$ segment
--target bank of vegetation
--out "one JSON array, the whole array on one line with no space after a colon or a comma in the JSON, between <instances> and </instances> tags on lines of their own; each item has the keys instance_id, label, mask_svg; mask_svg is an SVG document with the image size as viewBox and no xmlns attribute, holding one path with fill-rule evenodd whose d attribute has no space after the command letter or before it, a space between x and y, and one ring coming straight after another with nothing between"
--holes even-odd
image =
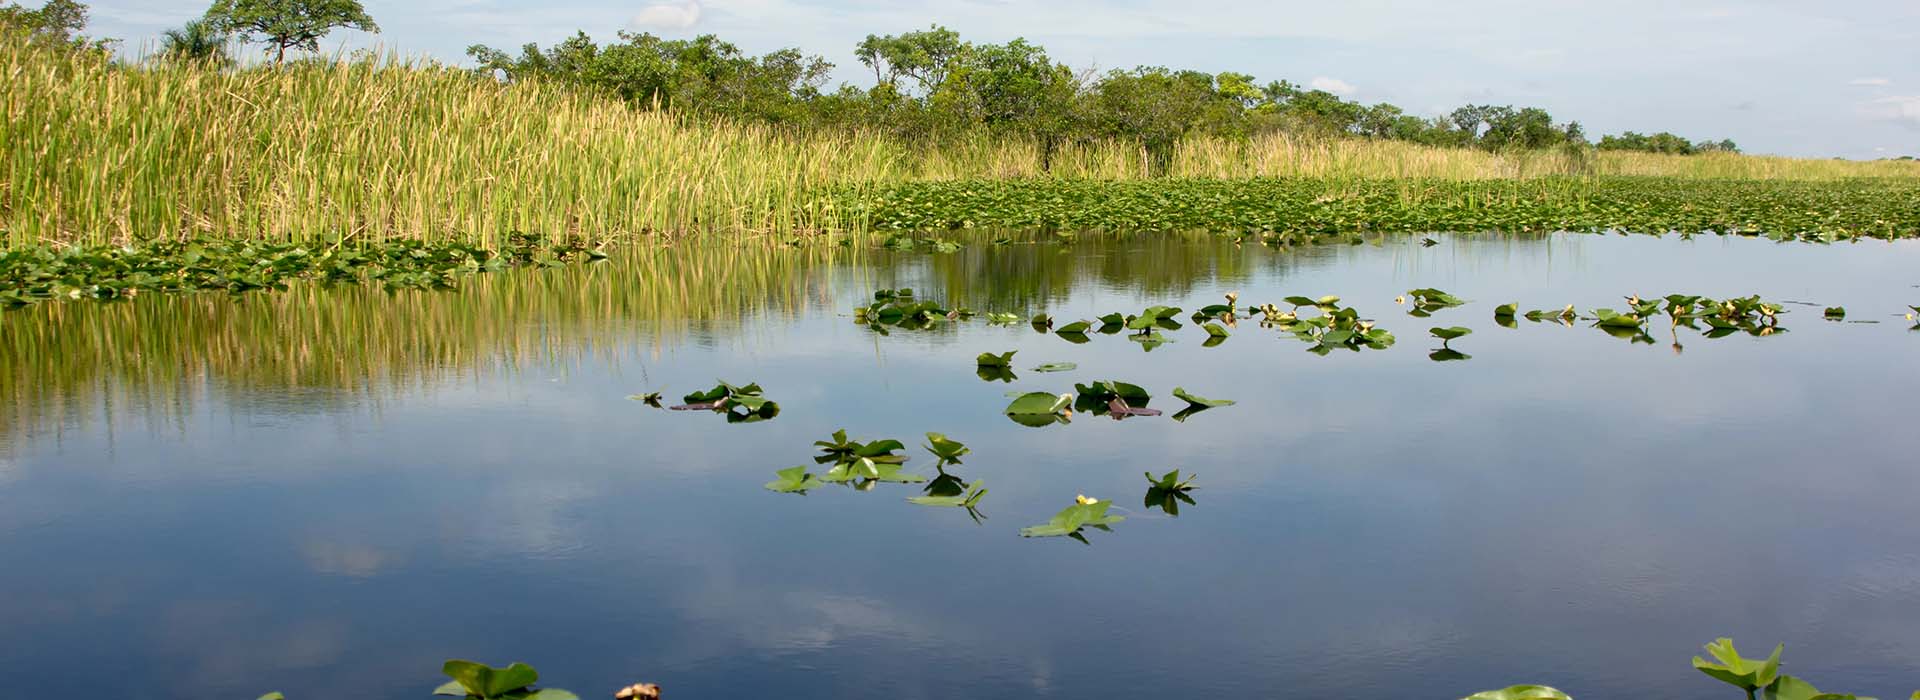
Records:
<instances>
[{"instance_id":1,"label":"bank of vegetation","mask_svg":"<svg viewBox=\"0 0 1920 700\"><path fill-rule=\"evenodd\" d=\"M1142 68L1097 75L1073 71L1028 42L974 44L943 28L867 38L855 52L876 77L873 86L823 90L826 62L791 49L753 57L714 37L677 41L636 34L602 46L583 36L516 54L474 46L475 69L370 57L297 58L334 27L377 28L355 2L326 3L342 11L324 21L290 25L271 13L286 2L222 0L201 20L168 34L161 53L142 59L119 58L101 41L84 37L85 7L72 0L53 0L38 10L0 7L0 111L0 242L12 249L231 240L303 245L301 254L400 239L501 250L529 237L575 252L617 241L711 238L787 241L889 228L1013 225L1280 230L1633 228L1910 236L1920 166L1910 161L1851 162L1742 155L1730 144L1628 134L1589 144L1581 128L1535 109L1472 105L1429 120L1280 81L1257 85L1251 76ZM268 60L235 61L235 36L266 46ZM42 251L24 258L41 282L56 270ZM1275 194L1288 193L1255 208L1216 206ZM84 285L52 283L37 292L67 293ZM1165 212L1128 215L1151 200Z\"/></svg>"}]
</instances>

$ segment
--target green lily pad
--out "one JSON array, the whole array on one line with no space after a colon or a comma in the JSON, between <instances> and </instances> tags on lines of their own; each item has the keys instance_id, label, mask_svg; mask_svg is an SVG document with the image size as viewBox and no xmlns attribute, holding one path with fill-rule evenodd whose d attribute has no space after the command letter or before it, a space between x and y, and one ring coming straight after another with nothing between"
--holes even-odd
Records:
<instances>
[{"instance_id":1,"label":"green lily pad","mask_svg":"<svg viewBox=\"0 0 1920 700\"><path fill-rule=\"evenodd\" d=\"M1005 414L1014 416L1027 415L1039 415L1052 416L1062 413L1073 401L1072 395L1063 394L1057 395L1040 392L1031 392L1014 399L1005 410Z\"/></svg>"},{"instance_id":2,"label":"green lily pad","mask_svg":"<svg viewBox=\"0 0 1920 700\"><path fill-rule=\"evenodd\" d=\"M1445 341L1449 341L1472 334L1471 329L1463 327L1449 327L1447 328L1434 328L1430 329L1430 334L1434 337Z\"/></svg>"},{"instance_id":3,"label":"green lily pad","mask_svg":"<svg viewBox=\"0 0 1920 700\"><path fill-rule=\"evenodd\" d=\"M783 493L803 493L808 490L819 487L823 482L811 474L807 473L807 468L803 465L777 471L778 478L774 481L769 482L764 486L768 490Z\"/></svg>"},{"instance_id":4,"label":"green lily pad","mask_svg":"<svg viewBox=\"0 0 1920 700\"><path fill-rule=\"evenodd\" d=\"M1203 328L1211 338L1224 338L1230 335L1226 328L1216 323L1206 323Z\"/></svg>"},{"instance_id":5,"label":"green lily pad","mask_svg":"<svg viewBox=\"0 0 1920 700\"><path fill-rule=\"evenodd\" d=\"M1007 367L1011 365L1012 358L1018 351L1009 351L1004 353L982 353L977 356L977 366L982 367Z\"/></svg>"},{"instance_id":6,"label":"green lily pad","mask_svg":"<svg viewBox=\"0 0 1920 700\"><path fill-rule=\"evenodd\" d=\"M1566 693L1547 686L1535 685L1516 685L1504 689L1485 691L1468 696L1462 700L1573 700Z\"/></svg>"},{"instance_id":7,"label":"green lily pad","mask_svg":"<svg viewBox=\"0 0 1920 700\"><path fill-rule=\"evenodd\" d=\"M911 497L905 500L911 503L919 505L939 507L960 507L971 508L977 506L987 493L982 481L976 480L967 486L966 491L958 495L946 496L925 496Z\"/></svg>"},{"instance_id":8,"label":"green lily pad","mask_svg":"<svg viewBox=\"0 0 1920 700\"><path fill-rule=\"evenodd\" d=\"M1088 527L1103 529L1123 521L1125 517L1106 515L1111 503L1106 501L1092 501L1077 503L1059 512L1048 523L1021 529L1021 537L1041 537L1071 536L1079 534L1083 528Z\"/></svg>"},{"instance_id":9,"label":"green lily pad","mask_svg":"<svg viewBox=\"0 0 1920 700\"><path fill-rule=\"evenodd\" d=\"M1210 408L1216 408L1234 405L1238 402L1231 400L1220 400L1210 399L1188 393L1182 388L1176 387L1172 395L1190 404Z\"/></svg>"},{"instance_id":10,"label":"green lily pad","mask_svg":"<svg viewBox=\"0 0 1920 700\"><path fill-rule=\"evenodd\" d=\"M1082 320L1062 325L1055 329L1055 332L1059 334L1083 334L1092 329L1092 325L1087 321Z\"/></svg>"},{"instance_id":11,"label":"green lily pad","mask_svg":"<svg viewBox=\"0 0 1920 700\"><path fill-rule=\"evenodd\" d=\"M1069 362L1056 362L1052 363L1046 363L1036 367L1032 371L1044 373L1052 373L1072 371L1077 369L1077 364Z\"/></svg>"}]
</instances>

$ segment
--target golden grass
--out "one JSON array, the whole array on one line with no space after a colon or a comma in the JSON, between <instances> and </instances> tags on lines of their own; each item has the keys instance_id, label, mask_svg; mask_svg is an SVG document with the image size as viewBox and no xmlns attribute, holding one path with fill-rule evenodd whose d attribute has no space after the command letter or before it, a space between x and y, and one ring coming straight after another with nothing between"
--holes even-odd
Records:
<instances>
[{"instance_id":1,"label":"golden grass","mask_svg":"<svg viewBox=\"0 0 1920 700\"><path fill-rule=\"evenodd\" d=\"M490 245L509 232L574 233L598 240L656 235L782 236L828 229L858 231L858 222L842 220L817 194L828 186L916 179L1031 177L1141 178L1149 175L1140 149L1121 142L1065 149L1044 173L1038 148L1030 142L975 136L928 147L862 134L796 136L761 127L706 121L697 124L545 84L498 85L450 68L392 62L341 61L288 68L227 71L172 65L116 66L86 55L33 49L0 35L0 112L0 241L14 245L38 242L131 242L198 235L279 240L397 237L458 238ZM1792 159L1721 154L1689 156L1588 152L1493 153L1354 139L1306 139L1278 134L1243 140L1201 138L1181 145L1171 175L1234 178L1260 176L1483 179L1575 174L1821 180L1863 177L1920 177L1920 163Z\"/></svg>"}]
</instances>

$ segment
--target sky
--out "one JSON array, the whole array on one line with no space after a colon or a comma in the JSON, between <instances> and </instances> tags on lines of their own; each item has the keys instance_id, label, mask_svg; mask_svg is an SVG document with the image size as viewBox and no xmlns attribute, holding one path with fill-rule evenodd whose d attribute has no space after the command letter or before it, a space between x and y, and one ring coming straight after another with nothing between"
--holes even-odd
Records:
<instances>
[{"instance_id":1,"label":"sky","mask_svg":"<svg viewBox=\"0 0 1920 700\"><path fill-rule=\"evenodd\" d=\"M1544 107L1559 120L1579 120L1590 134L1671 131L1695 139L1732 138L1750 153L1868 159L1920 152L1920 0L1617 0L1586 2L1555 0L1267 0L630 0L363 0L383 31L376 36L347 31L328 38L328 48L369 46L463 63L467 45L478 43L514 51L525 42L549 44L582 30L604 41L624 29L676 38L713 33L755 54L792 46L836 63L835 80L867 85L872 79L852 54L865 35L901 33L940 24L975 42L1002 42L1021 37L1045 46L1053 57L1077 68L1108 69L1152 65L1217 72L1228 70L1313 85L1365 103L1386 101L1423 116L1440 115L1468 102ZM160 32L201 14L209 0L93 0L93 35L123 38L133 50L152 45Z\"/></svg>"}]
</instances>

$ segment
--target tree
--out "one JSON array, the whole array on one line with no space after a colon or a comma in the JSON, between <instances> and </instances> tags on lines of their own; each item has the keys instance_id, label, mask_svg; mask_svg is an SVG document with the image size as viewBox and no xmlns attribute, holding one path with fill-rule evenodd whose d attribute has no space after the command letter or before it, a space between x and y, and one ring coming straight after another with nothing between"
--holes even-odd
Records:
<instances>
[{"instance_id":1,"label":"tree","mask_svg":"<svg viewBox=\"0 0 1920 700\"><path fill-rule=\"evenodd\" d=\"M358 0L216 0L204 16L215 31L237 35L248 41L264 43L275 56L276 63L283 63L288 49L317 51L319 40L336 29L347 28L376 33L380 30Z\"/></svg>"},{"instance_id":2,"label":"tree","mask_svg":"<svg viewBox=\"0 0 1920 700\"><path fill-rule=\"evenodd\" d=\"M949 65L966 48L956 32L934 24L927 30L896 35L878 36L870 35L858 45L855 52L860 61L874 70L877 83L895 84L900 77L911 77L921 84L922 94L932 94L945 80Z\"/></svg>"},{"instance_id":3,"label":"tree","mask_svg":"<svg viewBox=\"0 0 1920 700\"><path fill-rule=\"evenodd\" d=\"M88 6L76 0L47 0L39 9L30 10L12 3L0 8L0 29L11 28L25 31L34 41L49 45L104 51L111 47L114 42L110 40L91 40L79 34L88 24Z\"/></svg>"},{"instance_id":4,"label":"tree","mask_svg":"<svg viewBox=\"0 0 1920 700\"><path fill-rule=\"evenodd\" d=\"M165 31L162 38L162 56L168 60L204 64L217 67L225 67L233 62L226 50L227 36L219 31L210 23L204 20L191 20L181 28Z\"/></svg>"}]
</instances>

